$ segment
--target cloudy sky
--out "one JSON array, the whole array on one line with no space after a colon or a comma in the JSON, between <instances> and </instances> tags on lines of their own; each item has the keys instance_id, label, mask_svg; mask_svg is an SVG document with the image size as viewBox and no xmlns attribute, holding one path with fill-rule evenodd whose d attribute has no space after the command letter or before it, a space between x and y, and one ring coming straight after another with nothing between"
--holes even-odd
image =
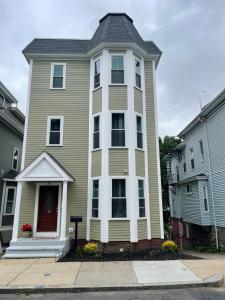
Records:
<instances>
[{"instance_id":1,"label":"cloudy sky","mask_svg":"<svg viewBox=\"0 0 225 300\"><path fill-rule=\"evenodd\" d=\"M134 20L134 24L144 40L153 40L163 52L157 71L157 87L159 130L160 135L176 135L200 110L199 99L200 95L204 106L224 88L225 78L225 1L221 0L132 0L115 0L111 1L99 0L0 0L0 79L16 97L19 101L19 108L25 113L27 92L28 64L20 51L35 37L70 38L91 38L98 24L98 20L108 12L125 12ZM202 97L202 91L205 91Z\"/></svg>"}]
</instances>

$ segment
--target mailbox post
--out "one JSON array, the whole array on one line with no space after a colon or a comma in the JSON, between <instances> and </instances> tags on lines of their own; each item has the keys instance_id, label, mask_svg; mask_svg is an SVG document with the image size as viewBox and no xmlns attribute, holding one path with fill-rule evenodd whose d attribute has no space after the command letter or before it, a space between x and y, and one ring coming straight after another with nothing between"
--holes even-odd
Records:
<instances>
[{"instance_id":1,"label":"mailbox post","mask_svg":"<svg viewBox=\"0 0 225 300\"><path fill-rule=\"evenodd\" d=\"M78 244L78 223L81 222L82 222L82 217L78 216L71 216L70 218L70 222L73 223L75 223L75 237L73 247L74 250L76 251Z\"/></svg>"}]
</instances>

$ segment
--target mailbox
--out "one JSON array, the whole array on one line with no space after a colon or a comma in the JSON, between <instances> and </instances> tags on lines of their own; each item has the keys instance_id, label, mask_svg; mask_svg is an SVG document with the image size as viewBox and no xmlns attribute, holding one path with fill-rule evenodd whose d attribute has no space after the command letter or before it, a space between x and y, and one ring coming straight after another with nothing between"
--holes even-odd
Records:
<instances>
[{"instance_id":1,"label":"mailbox","mask_svg":"<svg viewBox=\"0 0 225 300\"><path fill-rule=\"evenodd\" d=\"M76 251L78 243L78 223L81 222L82 222L82 217L80 216L70 216L70 221L71 223L75 223L75 236L73 246L74 250Z\"/></svg>"},{"instance_id":2,"label":"mailbox","mask_svg":"<svg viewBox=\"0 0 225 300\"><path fill-rule=\"evenodd\" d=\"M70 220L71 223L82 222L82 217L78 216L72 216L71 215Z\"/></svg>"}]
</instances>

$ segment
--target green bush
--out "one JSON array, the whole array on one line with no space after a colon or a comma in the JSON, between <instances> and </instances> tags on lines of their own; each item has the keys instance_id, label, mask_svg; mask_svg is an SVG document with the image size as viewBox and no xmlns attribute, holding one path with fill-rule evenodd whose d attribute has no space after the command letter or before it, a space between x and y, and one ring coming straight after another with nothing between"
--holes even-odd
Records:
<instances>
[{"instance_id":1,"label":"green bush","mask_svg":"<svg viewBox=\"0 0 225 300\"><path fill-rule=\"evenodd\" d=\"M82 255L82 251L80 247L81 246L77 246L76 253L76 257L81 257Z\"/></svg>"}]
</instances>

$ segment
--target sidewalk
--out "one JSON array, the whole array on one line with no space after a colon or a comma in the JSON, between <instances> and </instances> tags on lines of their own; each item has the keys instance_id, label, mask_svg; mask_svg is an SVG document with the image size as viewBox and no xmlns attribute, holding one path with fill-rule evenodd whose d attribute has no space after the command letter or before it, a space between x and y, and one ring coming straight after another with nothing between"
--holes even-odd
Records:
<instances>
[{"instance_id":1,"label":"sidewalk","mask_svg":"<svg viewBox=\"0 0 225 300\"><path fill-rule=\"evenodd\" d=\"M192 285L194 286L205 285L205 278L219 273L224 275L225 265L225 260L222 268L216 268L222 264L218 262L214 268L208 269L204 272L207 260L181 261L137 261L103 262L75 262L55 263L54 259L44 258L41 259L30 259L0 260L0 290L21 288L24 289L68 288L86 288L90 289L109 288L123 288L168 286L175 287L179 285Z\"/></svg>"}]
</instances>

